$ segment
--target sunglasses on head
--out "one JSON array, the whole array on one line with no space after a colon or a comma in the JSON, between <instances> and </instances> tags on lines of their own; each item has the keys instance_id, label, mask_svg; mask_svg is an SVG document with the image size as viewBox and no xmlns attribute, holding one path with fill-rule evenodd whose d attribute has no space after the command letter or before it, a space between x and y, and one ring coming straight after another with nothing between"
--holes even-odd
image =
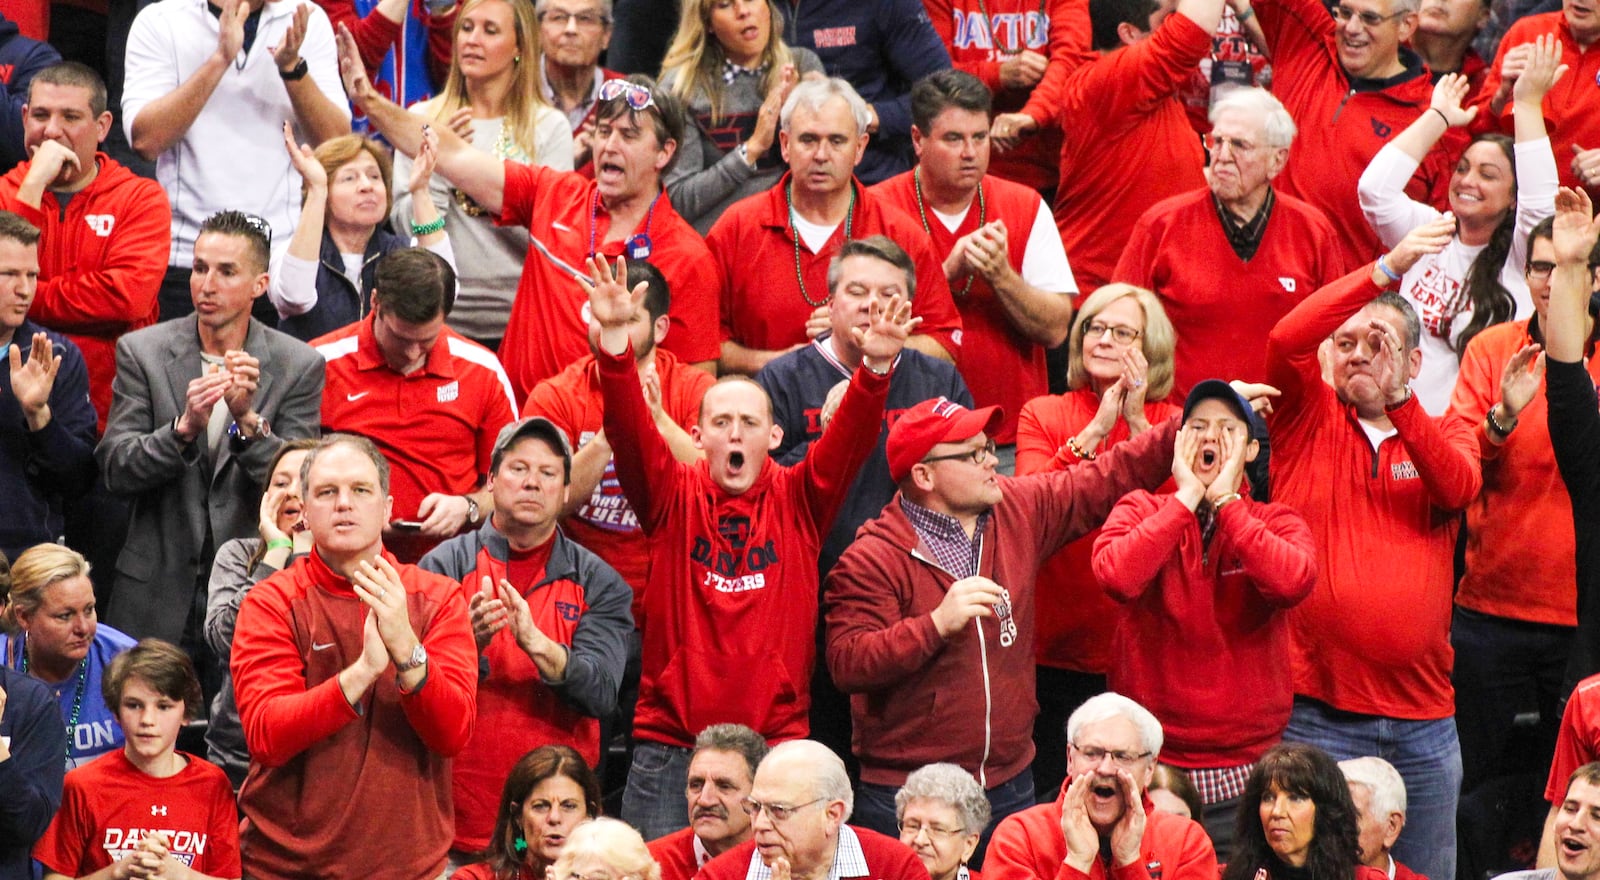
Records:
<instances>
[{"instance_id":1,"label":"sunglasses on head","mask_svg":"<svg viewBox=\"0 0 1600 880\"><path fill-rule=\"evenodd\" d=\"M652 91L648 88L620 78L604 81L599 92L600 100L609 102L622 96L633 111L642 111L655 105Z\"/></svg>"}]
</instances>

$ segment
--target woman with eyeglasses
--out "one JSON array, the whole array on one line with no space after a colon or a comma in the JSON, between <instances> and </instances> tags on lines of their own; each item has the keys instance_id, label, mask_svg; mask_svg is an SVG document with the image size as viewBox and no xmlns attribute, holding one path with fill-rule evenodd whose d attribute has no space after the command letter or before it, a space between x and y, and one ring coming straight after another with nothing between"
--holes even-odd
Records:
<instances>
[{"instance_id":1,"label":"woman with eyeglasses","mask_svg":"<svg viewBox=\"0 0 1600 880\"><path fill-rule=\"evenodd\" d=\"M659 87L683 101L692 118L665 184L674 208L704 236L731 203L770 188L782 176L783 164L775 149L781 107L794 83L808 75L824 76L820 60L808 49L787 46L782 37L782 14L775 0L684 0L678 31L664 61Z\"/></svg>"},{"instance_id":2,"label":"woman with eyeglasses","mask_svg":"<svg viewBox=\"0 0 1600 880\"><path fill-rule=\"evenodd\" d=\"M134 646L135 640L109 626L98 623L89 563L78 553L60 544L38 544L18 556L11 564L11 587L0 618L0 663L30 675L47 685L58 701L67 736L65 765L69 770L124 745L124 733L102 695L101 677L116 655Z\"/></svg>"},{"instance_id":3,"label":"woman with eyeglasses","mask_svg":"<svg viewBox=\"0 0 1600 880\"><path fill-rule=\"evenodd\" d=\"M992 810L982 787L971 774L955 764L939 763L925 766L909 774L894 798L900 842L911 848L928 871L930 880L981 880L979 873L966 867L978 849L981 836L988 828Z\"/></svg>"},{"instance_id":4,"label":"woman with eyeglasses","mask_svg":"<svg viewBox=\"0 0 1600 880\"><path fill-rule=\"evenodd\" d=\"M1075 467L1180 412L1182 404L1165 401L1172 389L1176 334L1156 295L1147 290L1121 283L1102 286L1082 303L1069 334L1068 390L1065 394L1037 397L1024 405L1019 416L1017 440L1017 476ZM1091 572L1090 559L1098 529L1061 549L1042 566L1038 582L1058 585L1059 601L1038 603L1036 624L1039 714L1035 726L1035 739L1045 772L1036 774L1036 791L1057 791L1066 774L1063 728L1067 716L1084 699L1104 691L1111 640L1121 608L1100 589Z\"/></svg>"},{"instance_id":5,"label":"woman with eyeglasses","mask_svg":"<svg viewBox=\"0 0 1600 880\"><path fill-rule=\"evenodd\" d=\"M285 148L302 178L302 215L287 249L274 260L267 291L280 317L279 329L306 342L366 317L380 259L392 251L416 245L423 245L454 265L454 258L444 228L445 222L426 196L435 161L437 136L429 133L410 173L407 190L413 197L420 196L414 224L400 236L381 229L391 210L393 178L389 151L370 139L353 134L330 139L315 149L295 143L288 122L283 127Z\"/></svg>"},{"instance_id":6,"label":"woman with eyeglasses","mask_svg":"<svg viewBox=\"0 0 1600 880\"><path fill-rule=\"evenodd\" d=\"M453 56L441 94L410 109L435 125L446 126L484 152L501 159L565 170L573 170L573 134L566 117L543 101L539 77L541 55L534 8L531 0L467 0L457 13ZM495 226L495 218L437 174L427 188L434 208L442 214L458 266L458 293L447 321L453 329L493 349L499 349L528 248L526 228ZM396 194L390 218L398 230L413 230L425 215L409 192ZM397 153L394 172L396 179L410 179L413 159Z\"/></svg>"},{"instance_id":7,"label":"woman with eyeglasses","mask_svg":"<svg viewBox=\"0 0 1600 880\"><path fill-rule=\"evenodd\" d=\"M1543 98L1567 68L1560 63L1561 46L1553 36L1534 43L1514 89L1515 142L1498 133L1479 135L1461 153L1449 182L1448 205L1456 221L1456 234L1441 253L1424 256L1402 276L1379 260L1379 269L1399 284L1400 294L1415 308L1420 324L1421 367L1413 363L1412 387L1429 415L1442 415L1447 408L1462 354L1470 340L1487 327L1527 315L1533 308L1523 274L1527 233L1539 220L1552 215L1559 178L1541 108ZM1436 83L1429 109L1379 151L1360 178L1358 192L1364 215L1386 248L1394 248L1410 231L1441 216L1433 207L1407 198L1405 188L1428 153L1451 129L1465 127L1475 119L1479 108L1462 108L1470 87L1466 78L1452 73Z\"/></svg>"},{"instance_id":8,"label":"woman with eyeglasses","mask_svg":"<svg viewBox=\"0 0 1600 880\"><path fill-rule=\"evenodd\" d=\"M1265 752L1246 781L1236 821L1236 848L1222 874L1223 880L1387 880L1385 873L1359 864L1358 821L1346 778L1332 757L1312 745L1285 742Z\"/></svg>"},{"instance_id":9,"label":"woman with eyeglasses","mask_svg":"<svg viewBox=\"0 0 1600 880\"><path fill-rule=\"evenodd\" d=\"M475 860L451 875L458 880L544 880L548 868L557 862L575 829L601 815L601 793L598 778L579 754L569 746L546 745L529 752L513 766L503 787L491 842L481 854L450 852L451 867ZM479 796L483 793L456 789L457 798Z\"/></svg>"},{"instance_id":10,"label":"woman with eyeglasses","mask_svg":"<svg viewBox=\"0 0 1600 880\"><path fill-rule=\"evenodd\" d=\"M661 871L638 831L622 821L608 818L597 818L576 828L550 871L549 880L661 880Z\"/></svg>"}]
</instances>

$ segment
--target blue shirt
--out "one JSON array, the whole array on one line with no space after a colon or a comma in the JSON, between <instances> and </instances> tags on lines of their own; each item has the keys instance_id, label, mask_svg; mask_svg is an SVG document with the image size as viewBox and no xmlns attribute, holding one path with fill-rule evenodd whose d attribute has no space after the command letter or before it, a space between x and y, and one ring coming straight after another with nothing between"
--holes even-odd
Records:
<instances>
[{"instance_id":1,"label":"blue shirt","mask_svg":"<svg viewBox=\"0 0 1600 880\"><path fill-rule=\"evenodd\" d=\"M77 673L60 683L45 683L57 700L64 725L72 719L74 706L79 700L80 683L82 694L76 723L71 727L65 766L69 770L122 746L125 738L112 708L106 706L101 693L103 673L114 656L134 646L137 641L104 623L98 625L85 661ZM15 638L0 632L0 654L7 667L20 671L25 649L25 635Z\"/></svg>"},{"instance_id":2,"label":"blue shirt","mask_svg":"<svg viewBox=\"0 0 1600 880\"><path fill-rule=\"evenodd\" d=\"M87 369L80 349L65 337L25 319L14 333L11 344L18 345L25 365L31 354L33 333L45 331L62 361L49 397L51 421L38 432L29 431L21 408L10 392L10 365L4 349L0 352L0 453L0 547L12 559L29 546L58 539L62 533L62 507L64 499L87 492L92 486L96 471L94 457L97 417L89 398Z\"/></svg>"}]
</instances>

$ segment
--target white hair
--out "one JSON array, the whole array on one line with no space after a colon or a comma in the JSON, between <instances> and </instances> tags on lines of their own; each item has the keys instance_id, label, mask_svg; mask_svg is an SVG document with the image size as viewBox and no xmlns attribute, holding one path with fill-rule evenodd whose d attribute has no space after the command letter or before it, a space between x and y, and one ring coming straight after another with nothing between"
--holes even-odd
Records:
<instances>
[{"instance_id":1,"label":"white hair","mask_svg":"<svg viewBox=\"0 0 1600 880\"><path fill-rule=\"evenodd\" d=\"M895 796L896 819L901 820L910 801L918 798L941 802L953 808L961 819L963 832L980 834L991 818L991 807L983 788L971 774L959 766L951 763L933 763L911 772Z\"/></svg>"},{"instance_id":2,"label":"white hair","mask_svg":"<svg viewBox=\"0 0 1600 880\"><path fill-rule=\"evenodd\" d=\"M1365 786L1369 792L1368 812L1372 818L1381 822L1386 820L1390 814L1398 812L1404 818L1407 808L1407 799L1404 780L1395 768L1386 760L1373 756L1368 756L1340 761L1338 765L1349 783Z\"/></svg>"},{"instance_id":3,"label":"white hair","mask_svg":"<svg viewBox=\"0 0 1600 880\"><path fill-rule=\"evenodd\" d=\"M1152 758L1158 757L1164 741L1164 735L1160 724L1153 714L1132 699L1114 692L1106 692L1087 699L1069 718L1067 724L1068 742L1076 745L1077 734L1086 725L1121 717L1131 722L1139 732L1142 749L1151 753Z\"/></svg>"},{"instance_id":4,"label":"white hair","mask_svg":"<svg viewBox=\"0 0 1600 880\"><path fill-rule=\"evenodd\" d=\"M797 107L803 106L816 113L830 100L838 97L846 102L857 125L857 136L867 131L870 121L869 107L849 82L839 77L825 79L805 79L793 87L780 112L780 129L788 132L792 114Z\"/></svg>"},{"instance_id":5,"label":"white hair","mask_svg":"<svg viewBox=\"0 0 1600 880\"><path fill-rule=\"evenodd\" d=\"M843 821L848 821L853 811L853 792L845 764L839 756L820 742L802 739L783 742L773 747L761 761L761 767L792 760L794 766L807 768L810 772L814 795L826 801L843 801L845 809Z\"/></svg>"},{"instance_id":6,"label":"white hair","mask_svg":"<svg viewBox=\"0 0 1600 880\"><path fill-rule=\"evenodd\" d=\"M1297 127L1291 116L1278 99L1268 91L1259 87L1245 88L1236 87L1228 90L1213 104L1209 113L1209 119L1214 124L1223 113L1232 110L1250 114L1261 119L1265 145L1275 149L1288 149L1297 135Z\"/></svg>"}]
</instances>

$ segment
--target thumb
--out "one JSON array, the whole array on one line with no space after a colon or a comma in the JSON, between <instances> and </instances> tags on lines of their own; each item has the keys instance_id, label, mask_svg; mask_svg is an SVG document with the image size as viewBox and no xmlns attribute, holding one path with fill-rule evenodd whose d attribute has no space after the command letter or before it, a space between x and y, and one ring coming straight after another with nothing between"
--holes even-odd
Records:
<instances>
[{"instance_id":1,"label":"thumb","mask_svg":"<svg viewBox=\"0 0 1600 880\"><path fill-rule=\"evenodd\" d=\"M1570 145L1572 150L1575 155L1585 152L1585 148L1584 148L1575 142Z\"/></svg>"},{"instance_id":2,"label":"thumb","mask_svg":"<svg viewBox=\"0 0 1600 880\"><path fill-rule=\"evenodd\" d=\"M492 579L488 575L481 577L481 585L480 594L491 599L495 594L495 588Z\"/></svg>"}]
</instances>

